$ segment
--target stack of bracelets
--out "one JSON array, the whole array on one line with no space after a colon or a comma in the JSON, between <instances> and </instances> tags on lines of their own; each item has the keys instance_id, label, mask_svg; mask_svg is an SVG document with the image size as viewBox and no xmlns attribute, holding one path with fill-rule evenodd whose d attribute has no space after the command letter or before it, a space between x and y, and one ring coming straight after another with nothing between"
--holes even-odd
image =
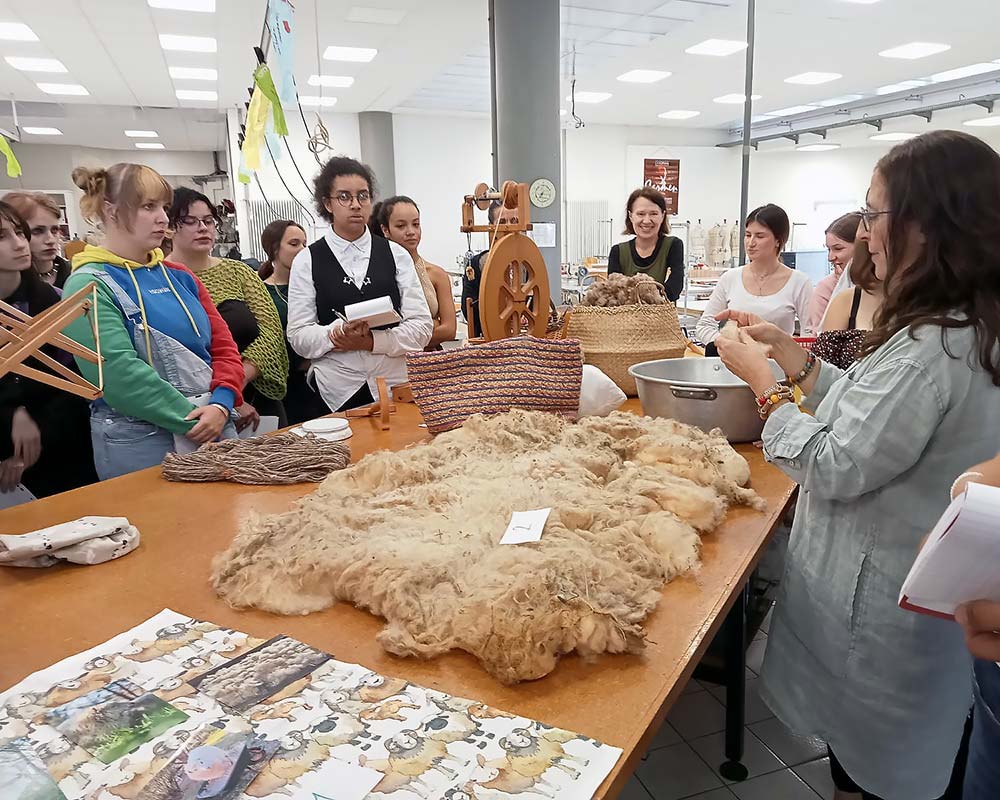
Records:
<instances>
[{"instance_id":1,"label":"stack of bracelets","mask_svg":"<svg viewBox=\"0 0 1000 800\"><path fill-rule=\"evenodd\" d=\"M787 376L787 381L777 383L768 389L756 399L759 416L765 420L772 410L780 403L786 401L794 402L794 387L800 386L812 372L817 362L817 358L812 352L808 352L806 363L800 372L794 376Z\"/></svg>"}]
</instances>

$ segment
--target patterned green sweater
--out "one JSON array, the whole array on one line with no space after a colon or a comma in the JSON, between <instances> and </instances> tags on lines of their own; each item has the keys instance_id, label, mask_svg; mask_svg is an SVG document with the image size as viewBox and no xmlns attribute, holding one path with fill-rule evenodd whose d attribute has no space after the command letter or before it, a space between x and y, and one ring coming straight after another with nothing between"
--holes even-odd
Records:
<instances>
[{"instance_id":1,"label":"patterned green sweater","mask_svg":"<svg viewBox=\"0 0 1000 800\"><path fill-rule=\"evenodd\" d=\"M263 396L276 400L282 399L286 393L289 365L284 333L275 304L259 276L247 265L231 259L222 259L216 265L196 274L206 287L214 303L218 305L228 300L244 301L256 318L260 329L260 335L241 353L244 359L254 364L261 374L252 384Z\"/></svg>"}]
</instances>

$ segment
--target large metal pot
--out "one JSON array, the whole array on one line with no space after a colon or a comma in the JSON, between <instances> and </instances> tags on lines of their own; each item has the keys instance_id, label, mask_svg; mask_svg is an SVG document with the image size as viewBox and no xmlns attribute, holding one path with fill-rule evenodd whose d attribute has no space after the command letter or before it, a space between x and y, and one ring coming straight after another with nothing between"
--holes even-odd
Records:
<instances>
[{"instance_id":1,"label":"large metal pot","mask_svg":"<svg viewBox=\"0 0 1000 800\"><path fill-rule=\"evenodd\" d=\"M760 439L764 423L759 414L754 394L747 384L726 368L719 358L676 358L644 362L630 367L629 372L635 378L643 413L649 416L670 418L708 431L720 427L730 442L752 442ZM770 363L777 381L786 377L773 359Z\"/></svg>"}]
</instances>

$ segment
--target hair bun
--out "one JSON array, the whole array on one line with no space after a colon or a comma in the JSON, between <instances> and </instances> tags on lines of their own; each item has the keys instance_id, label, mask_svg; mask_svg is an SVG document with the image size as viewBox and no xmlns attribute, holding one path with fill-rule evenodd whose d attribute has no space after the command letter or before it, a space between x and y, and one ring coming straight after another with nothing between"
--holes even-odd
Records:
<instances>
[{"instance_id":1,"label":"hair bun","mask_svg":"<svg viewBox=\"0 0 1000 800\"><path fill-rule=\"evenodd\" d=\"M89 196L103 197L107 184L107 172L105 168L92 169L84 167L76 167L72 173L72 178L76 186L82 190Z\"/></svg>"}]
</instances>

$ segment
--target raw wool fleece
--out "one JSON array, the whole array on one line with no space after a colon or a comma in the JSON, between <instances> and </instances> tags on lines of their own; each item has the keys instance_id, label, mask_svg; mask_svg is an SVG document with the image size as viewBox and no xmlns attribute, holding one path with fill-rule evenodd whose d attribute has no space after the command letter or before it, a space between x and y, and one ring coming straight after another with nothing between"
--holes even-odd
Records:
<instances>
[{"instance_id":1,"label":"raw wool fleece","mask_svg":"<svg viewBox=\"0 0 1000 800\"><path fill-rule=\"evenodd\" d=\"M598 280L589 289L579 304L583 306L608 307L616 307L640 304L649 305L664 305L668 302L663 287L651 277L641 274L628 277L620 273L612 273L604 280Z\"/></svg>"},{"instance_id":2,"label":"raw wool fleece","mask_svg":"<svg viewBox=\"0 0 1000 800\"><path fill-rule=\"evenodd\" d=\"M345 600L387 619L377 641L393 655L432 657L457 647L474 655L493 676L505 683L540 678L553 670L559 655L575 651L582 655L639 651L644 643L643 621L657 605L663 584L697 565L700 535L716 529L731 503L762 507L762 501L748 488L749 465L722 437L671 421L618 412L574 424L541 412L514 411L490 418L474 415L462 427L406 451L373 453L351 468L333 474L288 513L251 521L213 565L213 583L218 594L235 607L256 607L281 614L306 614ZM513 511L553 508L540 543L498 546Z\"/></svg>"}]
</instances>

